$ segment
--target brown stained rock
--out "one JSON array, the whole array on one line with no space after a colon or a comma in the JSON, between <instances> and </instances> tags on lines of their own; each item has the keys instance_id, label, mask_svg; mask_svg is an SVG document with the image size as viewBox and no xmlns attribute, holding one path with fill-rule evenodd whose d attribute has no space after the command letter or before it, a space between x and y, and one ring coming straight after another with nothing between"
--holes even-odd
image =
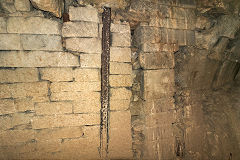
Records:
<instances>
[{"instance_id":1,"label":"brown stained rock","mask_svg":"<svg viewBox=\"0 0 240 160\"><path fill-rule=\"evenodd\" d=\"M31 0L32 5L37 8L42 10L47 11L52 13L57 17L61 18L62 16L62 12L64 4L63 5L63 0Z\"/></svg>"}]
</instances>

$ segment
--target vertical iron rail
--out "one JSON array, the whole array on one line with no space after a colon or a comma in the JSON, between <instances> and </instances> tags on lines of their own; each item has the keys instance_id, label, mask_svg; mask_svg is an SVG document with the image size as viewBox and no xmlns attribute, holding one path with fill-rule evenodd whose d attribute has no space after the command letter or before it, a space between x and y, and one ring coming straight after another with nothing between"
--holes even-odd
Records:
<instances>
[{"instance_id":1,"label":"vertical iron rail","mask_svg":"<svg viewBox=\"0 0 240 160\"><path fill-rule=\"evenodd\" d=\"M108 159L108 152L109 132L109 112L110 108L109 101L109 71L110 51L110 35L111 15L111 9L106 7L104 7L104 11L102 15L103 28L102 29L102 45L101 64L101 117L100 136L100 155L102 159Z\"/></svg>"}]
</instances>

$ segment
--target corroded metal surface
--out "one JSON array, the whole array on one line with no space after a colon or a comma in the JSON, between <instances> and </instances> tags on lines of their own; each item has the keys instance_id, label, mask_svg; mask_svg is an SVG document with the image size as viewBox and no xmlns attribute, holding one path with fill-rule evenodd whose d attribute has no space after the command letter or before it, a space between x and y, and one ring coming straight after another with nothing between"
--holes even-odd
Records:
<instances>
[{"instance_id":1,"label":"corroded metal surface","mask_svg":"<svg viewBox=\"0 0 240 160\"><path fill-rule=\"evenodd\" d=\"M110 108L109 103L109 70L110 50L110 34L111 14L111 9L109 8L104 8L104 11L102 15L103 28L102 29L102 46L101 65L101 119L100 138L100 150L101 158L103 159L107 159L108 152L109 132L109 112Z\"/></svg>"}]
</instances>

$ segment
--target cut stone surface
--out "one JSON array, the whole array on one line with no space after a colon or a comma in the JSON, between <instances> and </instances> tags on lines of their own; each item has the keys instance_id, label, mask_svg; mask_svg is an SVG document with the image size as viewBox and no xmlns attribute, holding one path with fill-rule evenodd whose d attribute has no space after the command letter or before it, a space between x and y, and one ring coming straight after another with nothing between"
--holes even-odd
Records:
<instances>
[{"instance_id":1,"label":"cut stone surface","mask_svg":"<svg viewBox=\"0 0 240 160\"><path fill-rule=\"evenodd\" d=\"M98 69L87 69L77 68L73 71L74 73L74 75L75 81L80 82L88 82L86 81L92 82L96 82L100 81L101 77L100 79L100 70Z\"/></svg>"},{"instance_id":2,"label":"cut stone surface","mask_svg":"<svg viewBox=\"0 0 240 160\"><path fill-rule=\"evenodd\" d=\"M7 31L7 26L6 19L4 17L0 17L0 33L6 33Z\"/></svg>"},{"instance_id":3,"label":"cut stone surface","mask_svg":"<svg viewBox=\"0 0 240 160\"><path fill-rule=\"evenodd\" d=\"M130 75L110 75L109 80L110 86L113 87L131 87L132 85L132 76Z\"/></svg>"},{"instance_id":4,"label":"cut stone surface","mask_svg":"<svg viewBox=\"0 0 240 160\"><path fill-rule=\"evenodd\" d=\"M69 92L74 91L72 92L77 91L100 91L101 87L101 86L100 82L55 82L57 83L52 83L50 88L51 90L51 92Z\"/></svg>"},{"instance_id":5,"label":"cut stone surface","mask_svg":"<svg viewBox=\"0 0 240 160\"><path fill-rule=\"evenodd\" d=\"M48 102L44 103L36 103L35 106L35 111L37 115L50 115L63 114L67 114L72 113L73 109L72 103L68 102Z\"/></svg>"},{"instance_id":6,"label":"cut stone surface","mask_svg":"<svg viewBox=\"0 0 240 160\"><path fill-rule=\"evenodd\" d=\"M73 55L73 54L65 52L54 52L34 51L24 52L22 51L0 51L0 66L3 67L64 67L75 66L79 66L79 64L78 57Z\"/></svg>"},{"instance_id":7,"label":"cut stone surface","mask_svg":"<svg viewBox=\"0 0 240 160\"><path fill-rule=\"evenodd\" d=\"M131 45L131 40L130 33L112 33L112 42L111 46L116 47L130 47Z\"/></svg>"},{"instance_id":8,"label":"cut stone surface","mask_svg":"<svg viewBox=\"0 0 240 160\"><path fill-rule=\"evenodd\" d=\"M122 100L127 99L125 100L131 99L132 93L131 91L125 88L112 88L110 89L111 97L110 99L113 100Z\"/></svg>"},{"instance_id":9,"label":"cut stone surface","mask_svg":"<svg viewBox=\"0 0 240 160\"><path fill-rule=\"evenodd\" d=\"M61 36L49 35L21 35L21 40L22 46L24 50L38 50L55 51L62 51L62 43Z\"/></svg>"},{"instance_id":10,"label":"cut stone surface","mask_svg":"<svg viewBox=\"0 0 240 160\"><path fill-rule=\"evenodd\" d=\"M127 24L117 24L111 23L111 27L110 31L112 32L121 33L129 33L130 35L130 26Z\"/></svg>"},{"instance_id":11,"label":"cut stone surface","mask_svg":"<svg viewBox=\"0 0 240 160\"><path fill-rule=\"evenodd\" d=\"M126 63L120 63L114 62L110 62L110 74L131 74L132 72L132 66L130 64Z\"/></svg>"},{"instance_id":12,"label":"cut stone surface","mask_svg":"<svg viewBox=\"0 0 240 160\"><path fill-rule=\"evenodd\" d=\"M110 61L119 62L131 62L131 49L129 48L112 47L111 47L110 50Z\"/></svg>"},{"instance_id":13,"label":"cut stone surface","mask_svg":"<svg viewBox=\"0 0 240 160\"><path fill-rule=\"evenodd\" d=\"M70 7L69 10L69 16L71 21L86 21L99 23L98 13L96 9L92 7L88 6L90 7Z\"/></svg>"},{"instance_id":14,"label":"cut stone surface","mask_svg":"<svg viewBox=\"0 0 240 160\"><path fill-rule=\"evenodd\" d=\"M9 99L4 99L6 100L0 100L0 115L9 114L16 112L15 106L14 105L14 101Z\"/></svg>"},{"instance_id":15,"label":"cut stone surface","mask_svg":"<svg viewBox=\"0 0 240 160\"><path fill-rule=\"evenodd\" d=\"M82 68L101 68L101 54L81 54L80 57L80 64Z\"/></svg>"},{"instance_id":16,"label":"cut stone surface","mask_svg":"<svg viewBox=\"0 0 240 160\"><path fill-rule=\"evenodd\" d=\"M60 23L56 21L41 17L9 17L7 23L7 29L8 33L18 33L35 34L53 34L60 35Z\"/></svg>"},{"instance_id":17,"label":"cut stone surface","mask_svg":"<svg viewBox=\"0 0 240 160\"><path fill-rule=\"evenodd\" d=\"M100 100L97 99L95 100L96 99L89 101L78 101L74 102L74 110L73 108L74 113L100 113L101 105L101 104Z\"/></svg>"},{"instance_id":18,"label":"cut stone surface","mask_svg":"<svg viewBox=\"0 0 240 160\"><path fill-rule=\"evenodd\" d=\"M97 23L87 22L67 22L63 23L62 33L63 37L98 37L98 25Z\"/></svg>"},{"instance_id":19,"label":"cut stone surface","mask_svg":"<svg viewBox=\"0 0 240 160\"><path fill-rule=\"evenodd\" d=\"M130 103L130 99L126 100L112 100L111 98L110 103L110 110L125 110L129 109Z\"/></svg>"},{"instance_id":20,"label":"cut stone surface","mask_svg":"<svg viewBox=\"0 0 240 160\"><path fill-rule=\"evenodd\" d=\"M38 81L38 72L36 68L18 68L14 70L10 69L0 69L0 82L2 83L11 82L9 83L18 82L34 82Z\"/></svg>"},{"instance_id":21,"label":"cut stone surface","mask_svg":"<svg viewBox=\"0 0 240 160\"><path fill-rule=\"evenodd\" d=\"M92 38L67 38L66 41L66 49L73 51L83 52L86 53L101 53L101 41L100 39Z\"/></svg>"},{"instance_id":22,"label":"cut stone surface","mask_svg":"<svg viewBox=\"0 0 240 160\"><path fill-rule=\"evenodd\" d=\"M20 50L22 49L20 41L20 35L16 34L1 34L0 37L0 50Z\"/></svg>"},{"instance_id":23,"label":"cut stone surface","mask_svg":"<svg viewBox=\"0 0 240 160\"><path fill-rule=\"evenodd\" d=\"M73 72L72 68L42 68L40 69L41 79L44 80L48 80L52 82L70 81L73 81Z\"/></svg>"},{"instance_id":24,"label":"cut stone surface","mask_svg":"<svg viewBox=\"0 0 240 160\"><path fill-rule=\"evenodd\" d=\"M69 100L78 101L80 100L85 101L91 101L95 99L99 99L100 101L100 93L98 92L88 92L84 91L86 92L64 92L52 93L51 96L51 100L54 101L65 101Z\"/></svg>"}]
</instances>

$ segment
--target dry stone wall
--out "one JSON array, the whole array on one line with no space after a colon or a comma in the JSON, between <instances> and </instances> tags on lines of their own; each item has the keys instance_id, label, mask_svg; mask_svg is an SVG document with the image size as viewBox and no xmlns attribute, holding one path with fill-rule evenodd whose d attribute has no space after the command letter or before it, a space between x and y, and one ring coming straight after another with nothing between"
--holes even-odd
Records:
<instances>
[{"instance_id":1,"label":"dry stone wall","mask_svg":"<svg viewBox=\"0 0 240 160\"><path fill-rule=\"evenodd\" d=\"M0 159L96 159L100 159L99 149L100 143L100 115L101 103L100 99L101 91L101 55L102 49L101 34L101 27L102 27L100 14L96 9L90 6L82 7L69 7L69 13L70 21L63 23L59 20L46 18L39 11L30 11L30 3L23 3L20 1L15 1L15 6L16 10L0 18L0 122ZM129 109L131 94L132 79L131 52L130 47L131 43L129 23L118 23L111 24L111 31L112 39L110 61L110 84L111 88L110 105L111 110L110 115L109 158L128 159L132 159L131 115Z\"/></svg>"}]
</instances>

